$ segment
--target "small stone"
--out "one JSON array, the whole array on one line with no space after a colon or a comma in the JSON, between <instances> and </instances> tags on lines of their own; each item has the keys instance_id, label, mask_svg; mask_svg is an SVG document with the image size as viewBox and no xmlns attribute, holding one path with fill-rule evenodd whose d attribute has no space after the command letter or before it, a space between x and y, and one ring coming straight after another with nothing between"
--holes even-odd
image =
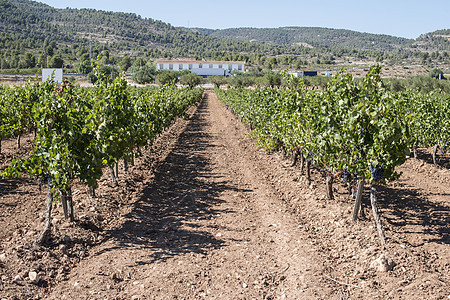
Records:
<instances>
[{"instance_id":1,"label":"small stone","mask_svg":"<svg viewBox=\"0 0 450 300\"><path fill-rule=\"evenodd\" d=\"M74 287L78 287L79 286L79 282L77 281L75 281L73 285Z\"/></svg>"},{"instance_id":2,"label":"small stone","mask_svg":"<svg viewBox=\"0 0 450 300\"><path fill-rule=\"evenodd\" d=\"M388 260L384 254L383 253L380 257L373 261L370 265L370 267L375 269L380 272L386 272L392 269L392 264L390 264Z\"/></svg>"},{"instance_id":3,"label":"small stone","mask_svg":"<svg viewBox=\"0 0 450 300\"><path fill-rule=\"evenodd\" d=\"M30 271L28 274L29 279L31 283L36 284L40 281L40 277L37 272L33 271Z\"/></svg>"},{"instance_id":4,"label":"small stone","mask_svg":"<svg viewBox=\"0 0 450 300\"><path fill-rule=\"evenodd\" d=\"M6 262L6 255L7 254L4 253L0 254L0 261L4 262L5 260Z\"/></svg>"},{"instance_id":5,"label":"small stone","mask_svg":"<svg viewBox=\"0 0 450 300\"><path fill-rule=\"evenodd\" d=\"M118 281L122 281L124 280L123 275L121 270L118 270L112 274L111 277L113 280Z\"/></svg>"},{"instance_id":6,"label":"small stone","mask_svg":"<svg viewBox=\"0 0 450 300\"><path fill-rule=\"evenodd\" d=\"M242 288L247 288L249 286L245 283L244 282L242 286L244 287Z\"/></svg>"},{"instance_id":7,"label":"small stone","mask_svg":"<svg viewBox=\"0 0 450 300\"><path fill-rule=\"evenodd\" d=\"M20 275L16 275L13 280L13 282L17 282L21 280L21 276Z\"/></svg>"},{"instance_id":8,"label":"small stone","mask_svg":"<svg viewBox=\"0 0 450 300\"><path fill-rule=\"evenodd\" d=\"M59 248L61 252L65 255L66 255L68 254L67 250L67 246L64 244L60 244Z\"/></svg>"}]
</instances>

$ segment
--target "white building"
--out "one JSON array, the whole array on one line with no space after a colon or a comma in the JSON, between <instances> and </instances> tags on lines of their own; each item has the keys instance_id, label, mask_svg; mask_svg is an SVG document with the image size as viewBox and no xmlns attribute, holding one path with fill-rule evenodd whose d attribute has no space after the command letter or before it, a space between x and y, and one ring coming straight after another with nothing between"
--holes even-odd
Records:
<instances>
[{"instance_id":1,"label":"white building","mask_svg":"<svg viewBox=\"0 0 450 300\"><path fill-rule=\"evenodd\" d=\"M245 72L245 62L227 61L207 61L185 60L157 60L156 63L156 70L170 70L177 71L188 70L201 76L211 76L215 75L230 76L232 71L235 70L239 72Z\"/></svg>"},{"instance_id":2,"label":"white building","mask_svg":"<svg viewBox=\"0 0 450 300\"><path fill-rule=\"evenodd\" d=\"M46 82L48 80L52 80L58 83L62 83L63 79L63 69L61 68L56 69L52 68L43 68L42 71L42 82Z\"/></svg>"}]
</instances>

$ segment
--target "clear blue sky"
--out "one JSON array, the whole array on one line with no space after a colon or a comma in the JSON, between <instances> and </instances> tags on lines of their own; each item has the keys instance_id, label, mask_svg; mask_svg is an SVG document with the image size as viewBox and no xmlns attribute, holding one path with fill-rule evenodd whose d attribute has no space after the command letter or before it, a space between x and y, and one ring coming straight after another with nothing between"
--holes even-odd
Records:
<instances>
[{"instance_id":1,"label":"clear blue sky","mask_svg":"<svg viewBox=\"0 0 450 300\"><path fill-rule=\"evenodd\" d=\"M269 27L297 26L322 27L341 29L348 29L363 32L386 34L402 37L416 38L421 34L430 32L440 29L450 29L450 0L421 1L417 0L323 0L225 0L221 1L213 0L152 0L148 1L130 0L80 0L76 1L60 0L39 0L55 8L92 8L100 10L113 11L132 12L144 17L163 21L175 26L198 27L217 29L240 27L256 27L260 28Z\"/></svg>"}]
</instances>

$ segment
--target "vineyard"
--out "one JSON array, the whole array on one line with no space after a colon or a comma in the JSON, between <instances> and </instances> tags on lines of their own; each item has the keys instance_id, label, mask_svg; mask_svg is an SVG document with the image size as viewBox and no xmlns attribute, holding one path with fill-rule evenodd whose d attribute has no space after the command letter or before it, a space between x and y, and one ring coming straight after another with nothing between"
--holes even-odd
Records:
<instances>
[{"instance_id":1,"label":"vineyard","mask_svg":"<svg viewBox=\"0 0 450 300\"><path fill-rule=\"evenodd\" d=\"M351 191L355 190L355 204L353 212L353 222L360 212L360 205L364 182L367 180L370 184L372 208L376 220L381 243L385 244L383 227L377 212L376 193L376 184L382 184L397 179L400 175L394 169L404 163L411 152L415 153L417 148L427 148L433 146L433 161L436 165L436 156L439 149L444 155L450 139L450 97L435 92L428 94L420 94L414 91L400 94L386 91L383 87L380 75L382 69L378 66L373 66L361 84L356 83L350 74L336 76L323 92L307 91L301 81L297 88L286 90L267 89L263 90L216 90L219 98L252 129L252 134L261 146L268 151L282 151L294 157L294 164L300 155L302 172L304 161L306 166L306 178L310 183L310 165L317 166L326 179L328 199L333 199L332 182L340 175Z\"/></svg>"},{"instance_id":2,"label":"vineyard","mask_svg":"<svg viewBox=\"0 0 450 300\"><path fill-rule=\"evenodd\" d=\"M66 82L62 84L30 82L13 88L0 86L0 211L0 297L15 299L192 299L346 299L407 298L447 299L450 282L448 248L448 201L450 181L448 143L450 139L450 96L436 92L425 94L414 91L395 93L386 90L380 78L380 68L374 65L363 81L354 80L350 75L338 74L324 90L310 90L293 78L289 89L233 89L209 91L171 86L141 88L129 86L123 76L112 79L95 67L97 80L94 87L84 88Z\"/></svg>"},{"instance_id":3,"label":"vineyard","mask_svg":"<svg viewBox=\"0 0 450 300\"><path fill-rule=\"evenodd\" d=\"M2 120L0 135L0 140L17 135L17 147L20 148L20 137L33 129L35 136L34 142L35 146L29 157L15 160L2 174L3 178L16 177L26 174L48 184L48 194L46 220L46 225L36 242L37 246L45 243L51 231L51 210L54 195L59 196L63 205L65 217L73 222L74 217L71 186L76 178L85 183L90 189L91 196L95 198L95 192L104 167L110 167L113 183L117 185L118 170L117 166L120 159L124 160L126 170L128 162L132 162L136 151L141 147L151 145L154 139L178 117L182 117L186 109L201 100L202 90L179 90L175 87L165 87L154 89L133 89L128 86L124 75L112 79L96 68L97 80L93 89L84 89L72 86L69 82L57 86L52 80L41 84L29 81L24 87L2 89L0 104Z\"/></svg>"}]
</instances>

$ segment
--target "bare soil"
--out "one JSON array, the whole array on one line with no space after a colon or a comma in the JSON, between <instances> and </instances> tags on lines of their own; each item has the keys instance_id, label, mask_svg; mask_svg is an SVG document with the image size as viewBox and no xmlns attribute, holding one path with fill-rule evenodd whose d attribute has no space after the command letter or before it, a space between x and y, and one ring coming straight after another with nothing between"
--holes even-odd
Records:
<instances>
[{"instance_id":1,"label":"bare soil","mask_svg":"<svg viewBox=\"0 0 450 300\"><path fill-rule=\"evenodd\" d=\"M41 227L47 187L30 179L0 180L0 298L11 299L448 299L450 295L450 238L449 221L450 185L449 156L442 157L438 166L432 165L424 149L419 159L410 159L398 170L404 173L400 180L378 189L379 205L386 231L387 245L381 248L376 233L367 194L363 197L366 218L355 223L351 222L352 203L346 190L339 181L334 184L335 200L326 200L324 180L318 171L312 171L312 184L308 185L298 166L290 167L287 160L277 153L268 154L259 149L248 136L249 130L218 102L214 93L209 90L198 108L192 108L189 120L179 119L159 137L151 149L145 149L128 173L121 173L118 187L111 187L108 170L102 179L95 199L89 197L85 186L76 182L73 188L77 222L71 224L64 221L59 203L55 204L52 239L46 247L34 248L33 243ZM32 136L27 136L18 151L14 140L3 141L0 169L6 166L13 157L25 157L32 147ZM383 273L369 266L382 254L387 256L391 270ZM31 270L39 274L39 282L31 283L28 277Z\"/></svg>"}]
</instances>

